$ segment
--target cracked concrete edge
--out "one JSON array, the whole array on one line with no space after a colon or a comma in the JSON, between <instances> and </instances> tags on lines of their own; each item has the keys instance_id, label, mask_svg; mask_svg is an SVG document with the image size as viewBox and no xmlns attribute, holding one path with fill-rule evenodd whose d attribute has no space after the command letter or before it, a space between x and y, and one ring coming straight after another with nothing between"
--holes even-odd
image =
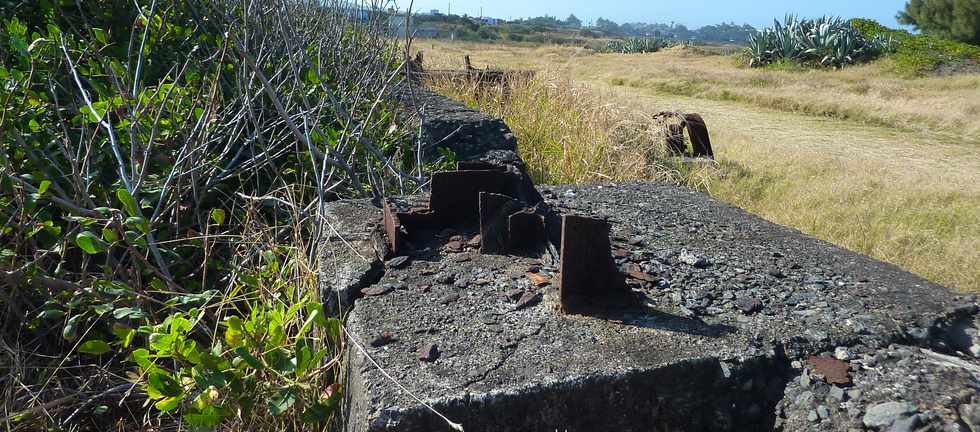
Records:
<instances>
[{"instance_id":1,"label":"cracked concrete edge","mask_svg":"<svg viewBox=\"0 0 980 432\"><path fill-rule=\"evenodd\" d=\"M377 224L381 221L381 211L368 200L346 200L329 203L325 208L327 232L326 239L320 249L321 258L319 271L320 273L322 301L327 311L334 316L345 316L351 309L360 289L376 283L383 274L383 237Z\"/></svg>"},{"instance_id":2,"label":"cracked concrete edge","mask_svg":"<svg viewBox=\"0 0 980 432\"><path fill-rule=\"evenodd\" d=\"M780 412L776 407L790 396L784 393L787 386L800 377L801 371L790 367L794 361L805 361L809 354L787 358L786 345L776 344L753 355L722 358L710 356L682 360L651 368L630 370L626 372L575 376L523 387L479 393L468 393L463 397L445 396L424 400L441 414L474 430L530 430L543 424L559 425L566 430L614 430L623 431L646 430L635 426L638 421L635 413L649 413L650 418L638 424L657 424L657 430L774 430ZM367 397L372 393L361 379L360 369L375 367L362 352L350 346L345 371L346 401L343 425L346 432L369 432L392 431L405 432L451 430L443 420L421 405L387 407L379 410ZM877 347L877 352L886 351L889 347L926 348L915 345L897 344L902 337L896 333L896 340ZM493 417L486 414L491 409L508 413ZM526 419L526 424L514 424L517 419ZM632 398L638 394L651 395L647 398ZM850 348L861 343L856 341L844 347ZM933 346L939 340L928 340L928 345ZM529 411L529 407L537 407L539 411Z\"/></svg>"},{"instance_id":3,"label":"cracked concrete edge","mask_svg":"<svg viewBox=\"0 0 980 432\"><path fill-rule=\"evenodd\" d=\"M770 430L776 418L768 416L782 398L782 390L791 378L788 360L776 348L767 354L748 358L722 360L712 357L686 359L651 368L623 372L565 377L556 381L512 389L430 399L426 401L442 414L467 426L467 430L531 430L543 424L555 425L563 430L615 430L624 431L645 430L642 424L658 424L658 430ZM396 406L374 411L356 371L359 367L373 367L359 351L351 350L347 373L347 403L345 427L347 432L402 431L412 432L450 430L445 422L420 405L408 407ZM638 422L636 413L645 413L646 420ZM487 415L491 408L502 415ZM650 395L645 398L632 397L639 394ZM740 417L741 412L755 413Z\"/></svg>"}]
</instances>

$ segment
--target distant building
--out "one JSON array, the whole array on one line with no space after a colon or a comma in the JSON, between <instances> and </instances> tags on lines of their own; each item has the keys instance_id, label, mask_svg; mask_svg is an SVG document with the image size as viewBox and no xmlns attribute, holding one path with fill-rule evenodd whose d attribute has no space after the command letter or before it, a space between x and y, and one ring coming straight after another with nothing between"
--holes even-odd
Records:
<instances>
[{"instance_id":1,"label":"distant building","mask_svg":"<svg viewBox=\"0 0 980 432\"><path fill-rule=\"evenodd\" d=\"M439 9L433 9L431 10L430 11L430 15L435 16L441 16L442 14Z\"/></svg>"},{"instance_id":2,"label":"distant building","mask_svg":"<svg viewBox=\"0 0 980 432\"><path fill-rule=\"evenodd\" d=\"M502 21L501 19L488 17L481 17L479 20L482 24L494 26L499 25Z\"/></svg>"},{"instance_id":3,"label":"distant building","mask_svg":"<svg viewBox=\"0 0 980 432\"><path fill-rule=\"evenodd\" d=\"M419 38L435 38L439 37L441 33L439 29L428 25L416 25L416 21L412 19L406 22L406 15L394 15L389 18L389 27L393 36L400 38L404 38L409 35Z\"/></svg>"}]
</instances>

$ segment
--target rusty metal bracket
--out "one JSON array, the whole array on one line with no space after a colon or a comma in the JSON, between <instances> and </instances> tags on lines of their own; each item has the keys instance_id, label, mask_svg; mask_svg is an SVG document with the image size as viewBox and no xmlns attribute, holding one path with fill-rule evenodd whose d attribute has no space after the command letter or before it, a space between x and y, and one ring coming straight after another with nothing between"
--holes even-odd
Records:
<instances>
[{"instance_id":1,"label":"rusty metal bracket","mask_svg":"<svg viewBox=\"0 0 980 432\"><path fill-rule=\"evenodd\" d=\"M566 313L586 313L631 305L631 293L625 283L625 277L618 269L612 257L609 236L609 223L602 220L579 216L567 215L562 217L562 228L559 279L561 310Z\"/></svg>"},{"instance_id":2,"label":"rusty metal bracket","mask_svg":"<svg viewBox=\"0 0 980 432\"><path fill-rule=\"evenodd\" d=\"M480 252L484 254L492 254L521 253L532 255L539 254L544 250L546 241L545 218L540 212L538 207L529 208L521 201L509 196L485 192L480 192L480 223L481 245Z\"/></svg>"},{"instance_id":3,"label":"rusty metal bracket","mask_svg":"<svg viewBox=\"0 0 980 432\"><path fill-rule=\"evenodd\" d=\"M524 209L524 205L519 201L509 196L486 192L479 192L479 213L481 242L480 253L485 254L505 254L509 248L511 236L508 224L509 216Z\"/></svg>"},{"instance_id":4,"label":"rusty metal bracket","mask_svg":"<svg viewBox=\"0 0 980 432\"><path fill-rule=\"evenodd\" d=\"M707 128L703 118L698 114L692 113L685 116L685 123L692 142L693 154L696 157L707 157L712 158L714 157Z\"/></svg>"},{"instance_id":5,"label":"rusty metal bracket","mask_svg":"<svg viewBox=\"0 0 980 432\"><path fill-rule=\"evenodd\" d=\"M686 114L674 112L662 112L654 115L654 118L675 118L679 120L679 123L670 124L666 126L667 130L666 144L669 152L678 155L684 155L687 149L684 143L684 130L686 129L691 141L693 157L701 157L714 158L713 151L711 145L710 138L706 124L704 120L699 114L693 113Z\"/></svg>"},{"instance_id":6,"label":"rusty metal bracket","mask_svg":"<svg viewBox=\"0 0 980 432\"><path fill-rule=\"evenodd\" d=\"M407 240L415 230L423 228L471 227L479 225L482 232L486 224L488 242L484 248L490 253L503 253L511 248L510 239L523 236L511 236L510 217L542 201L522 166L490 161L467 161L458 163L458 170L433 173L431 180L428 208L400 211L390 200L384 203L384 228L390 255L401 255L406 253ZM522 225L520 219L517 224L518 230L528 223ZM489 193L484 204L482 196Z\"/></svg>"}]
</instances>

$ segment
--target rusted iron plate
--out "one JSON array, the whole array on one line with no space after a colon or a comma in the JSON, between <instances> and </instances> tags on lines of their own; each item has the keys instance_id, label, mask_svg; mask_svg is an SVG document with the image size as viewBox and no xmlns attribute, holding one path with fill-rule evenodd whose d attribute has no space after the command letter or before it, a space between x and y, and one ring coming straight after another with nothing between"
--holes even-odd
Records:
<instances>
[{"instance_id":1,"label":"rusted iron plate","mask_svg":"<svg viewBox=\"0 0 980 432\"><path fill-rule=\"evenodd\" d=\"M685 123L691 140L694 157L706 157L713 158L713 151L711 146L710 139L706 125L703 119L698 113L685 114Z\"/></svg>"},{"instance_id":2,"label":"rusted iron plate","mask_svg":"<svg viewBox=\"0 0 980 432\"><path fill-rule=\"evenodd\" d=\"M849 385L851 381L849 374L849 364L833 357L822 357L812 356L807 360L813 367L813 372L824 377L828 384L845 385Z\"/></svg>"},{"instance_id":3,"label":"rusted iron plate","mask_svg":"<svg viewBox=\"0 0 980 432\"><path fill-rule=\"evenodd\" d=\"M680 123L671 123L666 126L666 147L669 152L676 155L686 155L687 147L684 141L684 129L690 137L693 157L704 157L713 158L713 150L711 146L709 133L703 117L696 113L690 113L668 112L664 111L654 115L654 119L674 119Z\"/></svg>"},{"instance_id":4,"label":"rusted iron plate","mask_svg":"<svg viewBox=\"0 0 980 432\"><path fill-rule=\"evenodd\" d=\"M503 254L507 253L510 240L508 225L508 216L521 210L524 205L510 196L486 192L479 192L479 210L480 232L481 239L480 250L481 254Z\"/></svg>"},{"instance_id":5,"label":"rusted iron plate","mask_svg":"<svg viewBox=\"0 0 980 432\"><path fill-rule=\"evenodd\" d=\"M686 146L684 140L684 127L680 124L669 124L667 127L667 132L666 143L668 150L671 154L682 155L686 153Z\"/></svg>"},{"instance_id":6,"label":"rusted iron plate","mask_svg":"<svg viewBox=\"0 0 980 432\"><path fill-rule=\"evenodd\" d=\"M625 284L625 279L616 266L611 254L609 235L609 222L580 216L566 215L562 219L562 228L559 279L561 310L567 313L584 313L629 305L629 291Z\"/></svg>"},{"instance_id":7,"label":"rusted iron plate","mask_svg":"<svg viewBox=\"0 0 980 432\"><path fill-rule=\"evenodd\" d=\"M545 218L535 212L533 208L511 214L508 218L508 248L511 253L526 253L531 255L535 255L543 251L546 241Z\"/></svg>"},{"instance_id":8,"label":"rusted iron plate","mask_svg":"<svg viewBox=\"0 0 980 432\"><path fill-rule=\"evenodd\" d=\"M403 252L402 243L404 240L403 228L395 210L390 202L385 202L383 208L383 216L384 227L388 249L389 249L390 255L395 256L399 255Z\"/></svg>"},{"instance_id":9,"label":"rusted iron plate","mask_svg":"<svg viewBox=\"0 0 980 432\"><path fill-rule=\"evenodd\" d=\"M434 173L431 180L430 210L435 213L443 223L448 224L479 220L479 192L487 192L511 196L517 195L520 185L519 179L515 176L508 173L495 170L459 170Z\"/></svg>"}]
</instances>

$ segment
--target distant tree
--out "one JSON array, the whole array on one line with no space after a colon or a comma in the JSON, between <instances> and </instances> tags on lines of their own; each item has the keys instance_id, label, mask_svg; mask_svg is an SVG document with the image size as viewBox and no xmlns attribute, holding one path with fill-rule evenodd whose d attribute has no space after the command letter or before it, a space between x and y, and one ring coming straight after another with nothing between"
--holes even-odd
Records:
<instances>
[{"instance_id":1,"label":"distant tree","mask_svg":"<svg viewBox=\"0 0 980 432\"><path fill-rule=\"evenodd\" d=\"M568 27L575 28L580 28L582 24L581 20L574 15L575 14L570 14L569 17L564 20L564 25Z\"/></svg>"},{"instance_id":2,"label":"distant tree","mask_svg":"<svg viewBox=\"0 0 980 432\"><path fill-rule=\"evenodd\" d=\"M610 33L617 33L620 31L620 27L616 22L602 18L601 17L596 20L595 27L603 31Z\"/></svg>"},{"instance_id":3,"label":"distant tree","mask_svg":"<svg viewBox=\"0 0 980 432\"><path fill-rule=\"evenodd\" d=\"M898 19L902 24L912 25L918 30L924 33L974 44L980 44L980 0L910 0L907 4L904 11L899 12Z\"/></svg>"}]
</instances>

